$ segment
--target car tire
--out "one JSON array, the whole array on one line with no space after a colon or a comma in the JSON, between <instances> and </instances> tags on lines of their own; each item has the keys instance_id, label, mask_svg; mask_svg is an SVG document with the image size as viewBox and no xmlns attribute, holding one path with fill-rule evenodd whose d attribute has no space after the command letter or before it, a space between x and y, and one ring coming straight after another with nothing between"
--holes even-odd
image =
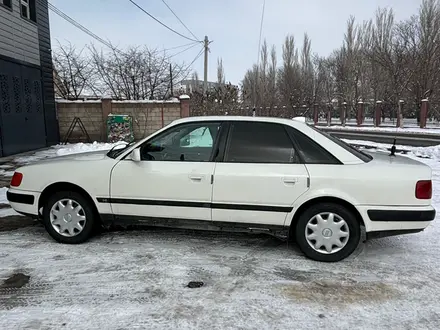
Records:
<instances>
[{"instance_id":1,"label":"car tire","mask_svg":"<svg viewBox=\"0 0 440 330\"><path fill-rule=\"evenodd\" d=\"M79 244L88 240L93 234L96 224L96 217L93 205L79 193L70 191L62 191L56 193L49 197L44 206L43 211L43 223L47 231L52 238L61 243L70 244Z\"/></svg>"},{"instance_id":2,"label":"car tire","mask_svg":"<svg viewBox=\"0 0 440 330\"><path fill-rule=\"evenodd\" d=\"M341 205L333 203L319 203L310 207L301 213L296 224L295 233L296 241L303 253L309 258L316 261L329 262L335 262L343 260L353 253L359 244L361 233L360 223L354 214L349 210Z\"/></svg>"}]
</instances>

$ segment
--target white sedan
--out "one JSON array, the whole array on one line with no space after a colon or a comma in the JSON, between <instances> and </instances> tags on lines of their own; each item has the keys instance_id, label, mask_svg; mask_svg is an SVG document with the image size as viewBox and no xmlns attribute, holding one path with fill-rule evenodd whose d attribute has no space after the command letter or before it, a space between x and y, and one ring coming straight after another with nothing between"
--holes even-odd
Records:
<instances>
[{"instance_id":1,"label":"white sedan","mask_svg":"<svg viewBox=\"0 0 440 330\"><path fill-rule=\"evenodd\" d=\"M72 155L50 159L18 168L13 176L7 196L12 208L23 214L41 219L49 234L56 240L63 243L82 243L91 237L96 226L144 224L166 227L266 233L285 239L294 239L306 256L318 261L339 261L350 255L357 247L363 229L368 238L419 232L426 228L435 217L436 210L431 205L432 187L430 167L407 157L361 151L299 120L256 117L209 116L179 119L141 141L107 151Z\"/></svg>"}]
</instances>

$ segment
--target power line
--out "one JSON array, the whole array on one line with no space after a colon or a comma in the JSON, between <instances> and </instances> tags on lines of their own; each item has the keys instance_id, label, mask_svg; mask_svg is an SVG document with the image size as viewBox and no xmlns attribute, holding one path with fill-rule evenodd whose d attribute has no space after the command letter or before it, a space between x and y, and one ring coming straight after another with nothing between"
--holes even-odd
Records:
<instances>
[{"instance_id":1,"label":"power line","mask_svg":"<svg viewBox=\"0 0 440 330\"><path fill-rule=\"evenodd\" d=\"M193 45L179 52L174 54L167 57L168 59L176 56L189 50L190 49L191 49L198 45L198 43L194 43Z\"/></svg>"},{"instance_id":2,"label":"power line","mask_svg":"<svg viewBox=\"0 0 440 330\"><path fill-rule=\"evenodd\" d=\"M190 42L192 43L188 43L183 45L173 47L165 49L164 50L164 51L168 51L180 48L187 47L185 46L195 45L199 43L200 42Z\"/></svg>"},{"instance_id":3,"label":"power line","mask_svg":"<svg viewBox=\"0 0 440 330\"><path fill-rule=\"evenodd\" d=\"M167 1L163 0L162 1L166 6L179 21L186 29L195 39L199 40L200 39L196 36L194 34L183 22L166 2Z\"/></svg>"},{"instance_id":4,"label":"power line","mask_svg":"<svg viewBox=\"0 0 440 330\"><path fill-rule=\"evenodd\" d=\"M180 36L182 36L181 37L194 42L201 42L198 40L192 39L182 34L171 28L165 24L160 21L152 15L149 13L134 1L132 0L127 0L129 1L139 9L151 18L169 30Z\"/></svg>"},{"instance_id":5,"label":"power line","mask_svg":"<svg viewBox=\"0 0 440 330\"><path fill-rule=\"evenodd\" d=\"M113 49L112 45L108 42L98 36L73 19L66 14L50 3L48 3L48 6L50 10L67 21L81 30L96 40L108 47Z\"/></svg>"},{"instance_id":6,"label":"power line","mask_svg":"<svg viewBox=\"0 0 440 330\"><path fill-rule=\"evenodd\" d=\"M113 50L126 55L125 53L112 46L111 43L106 41L82 25L66 14L50 3L48 3L49 9L73 25L104 45ZM172 57L176 56L194 47L201 42L197 41L194 41L191 43L174 47L168 50L180 48L187 46L190 46L185 49L179 52L168 57L165 57L164 60L165 63L169 63L167 60ZM203 47L200 51L188 66L184 70L183 67L176 76L178 76L183 72L187 71L202 54L204 50Z\"/></svg>"},{"instance_id":7,"label":"power line","mask_svg":"<svg viewBox=\"0 0 440 330\"><path fill-rule=\"evenodd\" d=\"M59 16L67 21L96 40L109 48L118 52L123 54L123 52L112 46L111 43L105 40L94 33L63 12L59 9L50 3L48 3L49 9ZM188 47L187 48L166 58L170 58L176 56L194 47L200 43L194 41L193 42L178 46L169 48L170 49L164 49L165 53L167 51L184 47Z\"/></svg>"},{"instance_id":8,"label":"power line","mask_svg":"<svg viewBox=\"0 0 440 330\"><path fill-rule=\"evenodd\" d=\"M204 52L204 46L192 61L184 70L180 70L180 72L178 74L179 76L182 71L184 72L188 70L194 63ZM189 75L187 74L184 78L180 80L180 82L184 80Z\"/></svg>"}]
</instances>

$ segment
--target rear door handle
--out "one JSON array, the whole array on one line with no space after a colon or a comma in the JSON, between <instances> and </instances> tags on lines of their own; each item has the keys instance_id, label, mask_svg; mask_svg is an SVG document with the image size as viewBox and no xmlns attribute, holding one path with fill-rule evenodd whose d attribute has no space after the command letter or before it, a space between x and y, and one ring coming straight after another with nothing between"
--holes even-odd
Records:
<instances>
[{"instance_id":1,"label":"rear door handle","mask_svg":"<svg viewBox=\"0 0 440 330\"><path fill-rule=\"evenodd\" d=\"M284 179L283 177L283 182L287 184L294 184L299 181L298 180L297 178L293 178L285 177Z\"/></svg>"},{"instance_id":2,"label":"rear door handle","mask_svg":"<svg viewBox=\"0 0 440 330\"><path fill-rule=\"evenodd\" d=\"M202 180L204 176L200 175L189 175L189 177L192 181L196 181L198 182L202 181Z\"/></svg>"}]
</instances>

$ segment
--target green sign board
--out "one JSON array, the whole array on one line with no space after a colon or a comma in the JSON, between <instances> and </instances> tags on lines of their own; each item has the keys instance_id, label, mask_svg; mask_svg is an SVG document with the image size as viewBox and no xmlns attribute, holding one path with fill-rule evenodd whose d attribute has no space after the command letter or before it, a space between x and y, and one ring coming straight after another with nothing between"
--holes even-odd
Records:
<instances>
[{"instance_id":1,"label":"green sign board","mask_svg":"<svg viewBox=\"0 0 440 330\"><path fill-rule=\"evenodd\" d=\"M129 143L134 141L133 120L130 115L114 115L110 114L107 118L107 142L114 143L120 141L124 141Z\"/></svg>"}]
</instances>

